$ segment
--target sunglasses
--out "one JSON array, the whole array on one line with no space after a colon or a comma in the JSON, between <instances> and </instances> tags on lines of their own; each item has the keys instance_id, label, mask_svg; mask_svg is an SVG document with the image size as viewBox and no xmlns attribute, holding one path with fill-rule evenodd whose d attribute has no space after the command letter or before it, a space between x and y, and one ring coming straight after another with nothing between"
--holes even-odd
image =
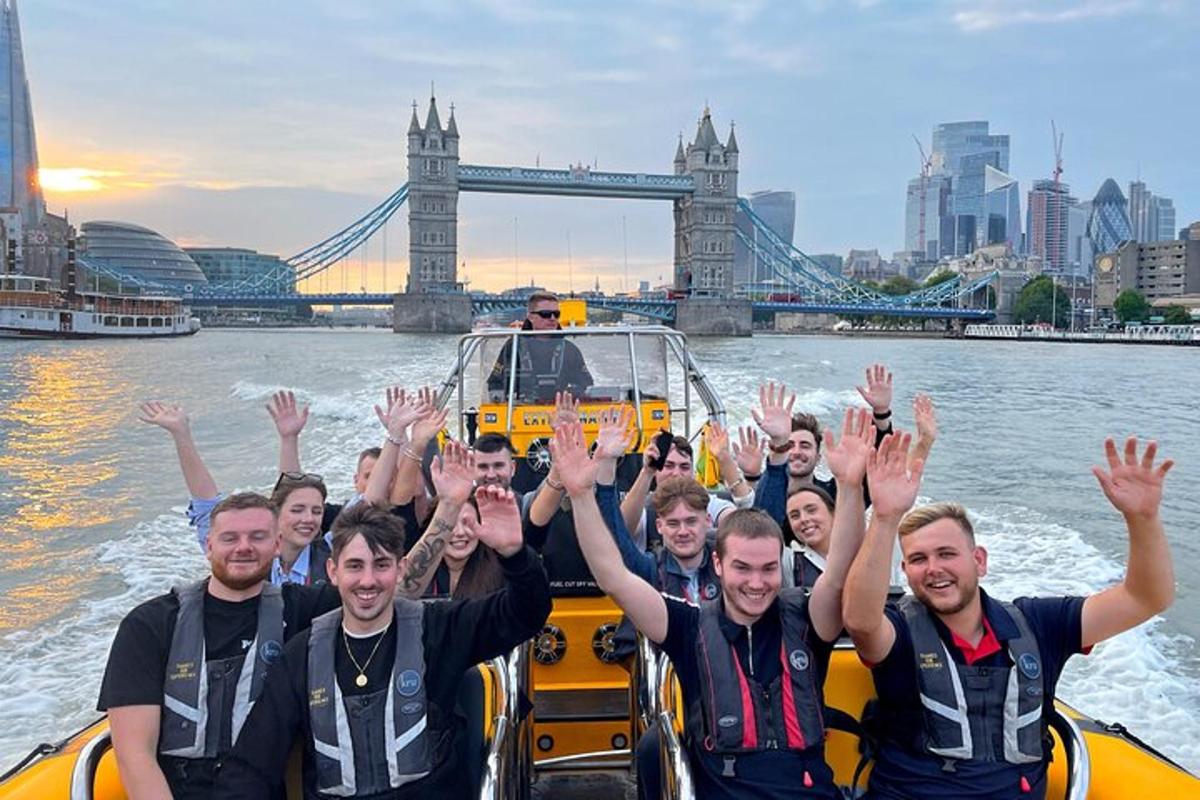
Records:
<instances>
[{"instance_id":1,"label":"sunglasses","mask_svg":"<svg viewBox=\"0 0 1200 800\"><path fill-rule=\"evenodd\" d=\"M559 319L561 315L560 310L539 310L531 312L531 313L543 319Z\"/></svg>"},{"instance_id":2,"label":"sunglasses","mask_svg":"<svg viewBox=\"0 0 1200 800\"><path fill-rule=\"evenodd\" d=\"M284 481L295 482L311 482L323 484L323 478L320 474L299 472L281 472L272 492L278 490Z\"/></svg>"}]
</instances>

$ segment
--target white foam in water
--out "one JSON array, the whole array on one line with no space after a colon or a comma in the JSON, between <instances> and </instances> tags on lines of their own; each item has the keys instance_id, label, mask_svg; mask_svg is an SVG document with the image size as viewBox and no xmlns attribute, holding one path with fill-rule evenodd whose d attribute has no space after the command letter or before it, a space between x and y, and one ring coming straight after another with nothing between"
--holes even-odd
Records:
<instances>
[{"instance_id":1,"label":"white foam in water","mask_svg":"<svg viewBox=\"0 0 1200 800\"><path fill-rule=\"evenodd\" d=\"M21 687L22 693L0 695L0 716L9 735L0 737L0 766L8 767L39 742L57 741L101 715L95 709L108 651L120 620L137 604L167 590L174 584L204 576L207 564L195 542L195 536L181 509L135 526L126 537L99 546L97 558L100 568L116 570L127 589L107 598L83 601L73 616L52 626L10 633L0 643L0 685Z\"/></svg>"},{"instance_id":2,"label":"white foam in water","mask_svg":"<svg viewBox=\"0 0 1200 800\"><path fill-rule=\"evenodd\" d=\"M1108 723L1120 722L1137 735L1193 771L1200 769L1200 721L1189 709L1200 707L1200 688L1178 668L1186 652L1194 653L1196 644L1190 637L1165 633L1159 618L1097 646L1090 655L1070 658L1059 685L1058 696L1081 712ZM994 506L974 513L979 541L989 551L989 575L984 580L985 588L1001 599L1040 595L1087 595L1120 581L1125 567L1099 551L1076 530L1051 521L1029 509L1011 506Z\"/></svg>"}]
</instances>

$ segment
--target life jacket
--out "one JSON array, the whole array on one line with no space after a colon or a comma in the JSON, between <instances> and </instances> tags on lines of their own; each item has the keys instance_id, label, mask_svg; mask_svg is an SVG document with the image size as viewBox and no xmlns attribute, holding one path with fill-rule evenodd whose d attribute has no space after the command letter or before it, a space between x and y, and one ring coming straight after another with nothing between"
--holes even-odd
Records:
<instances>
[{"instance_id":1,"label":"life jacket","mask_svg":"<svg viewBox=\"0 0 1200 800\"><path fill-rule=\"evenodd\" d=\"M805 590L806 595L810 593L820 575L826 570L826 559L818 553L810 548L794 542L789 548L792 553L792 563L794 586Z\"/></svg>"},{"instance_id":2,"label":"life jacket","mask_svg":"<svg viewBox=\"0 0 1200 800\"><path fill-rule=\"evenodd\" d=\"M695 605L714 600L720 596L720 582L713 569L710 555L708 551L709 543L705 543L706 550L704 558L697 570L697 586L698 596L692 596L689 580L671 553L665 549L656 552L658 587L659 591L672 596L682 598Z\"/></svg>"},{"instance_id":3,"label":"life jacket","mask_svg":"<svg viewBox=\"0 0 1200 800\"><path fill-rule=\"evenodd\" d=\"M782 630L780 655L781 673L768 687L763 687L753 678L745 675L733 647L722 630L723 607L720 599L702 604L696 646L700 680L699 692L689 706L686 722L687 731L693 742L707 751L719 754L738 754L774 749L804 750L820 744L824 739L820 689L816 682L814 657L807 643L809 624L806 595L796 589L785 589L777 596Z\"/></svg>"},{"instance_id":4,"label":"life jacket","mask_svg":"<svg viewBox=\"0 0 1200 800\"><path fill-rule=\"evenodd\" d=\"M309 544L309 571L307 584L312 585L321 582L328 582L327 565L327 560L331 555L331 548L324 536L320 535Z\"/></svg>"},{"instance_id":5,"label":"life jacket","mask_svg":"<svg viewBox=\"0 0 1200 800\"><path fill-rule=\"evenodd\" d=\"M207 580L172 589L180 604L171 641L163 687L163 702L158 745L160 755L189 759L211 759L228 752L236 741L242 727L261 693L269 666L281 658L283 651L283 598L279 587L264 584L259 601L255 639L243 654L223 659L207 660L204 626L204 596L207 590ZM222 734L228 721L231 738L224 742Z\"/></svg>"},{"instance_id":6,"label":"life jacket","mask_svg":"<svg viewBox=\"0 0 1200 800\"><path fill-rule=\"evenodd\" d=\"M335 666L335 649L341 645L343 609L336 609L313 620L310 632L307 661L308 706L318 794L342 797L379 794L425 777L432 768L430 737L426 735L429 712L427 705L423 639L423 604L397 597L394 607L395 655L387 687L368 694L344 697L337 681Z\"/></svg>"},{"instance_id":7,"label":"life jacket","mask_svg":"<svg viewBox=\"0 0 1200 800\"><path fill-rule=\"evenodd\" d=\"M997 602L1016 624L1020 635L1007 641L1008 654L1016 668L957 664L937 632L930 614L923 604L910 595L897 603L908 625L912 640L920 698L923 709L923 750L944 759L984 761L1023 764L1041 762L1045 756L1043 745L1043 686L1042 663L1036 640L1023 613L1012 603Z\"/></svg>"}]
</instances>

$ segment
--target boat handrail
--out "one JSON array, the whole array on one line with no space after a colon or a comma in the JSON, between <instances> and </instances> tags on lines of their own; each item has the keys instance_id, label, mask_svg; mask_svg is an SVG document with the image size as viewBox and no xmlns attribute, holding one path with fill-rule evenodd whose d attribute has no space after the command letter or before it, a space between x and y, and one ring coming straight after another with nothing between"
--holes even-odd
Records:
<instances>
[{"instance_id":1,"label":"boat handrail","mask_svg":"<svg viewBox=\"0 0 1200 800\"><path fill-rule=\"evenodd\" d=\"M669 800L694 800L695 795L692 780L690 764L674 727L675 718L668 699L672 696L675 677L675 669L664 653L658 660L659 672L658 694L661 709L658 714L658 723L660 739L660 758L662 762L663 790L663 797Z\"/></svg>"},{"instance_id":2,"label":"boat handrail","mask_svg":"<svg viewBox=\"0 0 1200 800\"><path fill-rule=\"evenodd\" d=\"M1082 731L1070 717L1055 706L1050 716L1049 723L1058 733L1063 745L1067 760L1067 787L1064 800L1086 800L1089 792L1091 775L1090 756Z\"/></svg>"},{"instance_id":3,"label":"boat handrail","mask_svg":"<svg viewBox=\"0 0 1200 800\"><path fill-rule=\"evenodd\" d=\"M101 758L111 747L111 731L106 728L90 740L79 750L73 766L69 789L69 800L94 800L94 784L96 772Z\"/></svg>"},{"instance_id":4,"label":"boat handrail","mask_svg":"<svg viewBox=\"0 0 1200 800\"><path fill-rule=\"evenodd\" d=\"M489 660L486 664L495 679L497 710L493 721L494 729L490 742L486 742L488 747L480 789L479 800L501 800L508 796L506 783L509 774L511 731L511 727L516 721L509 716L512 705L510 701L511 688L509 667L504 658L498 657Z\"/></svg>"}]
</instances>

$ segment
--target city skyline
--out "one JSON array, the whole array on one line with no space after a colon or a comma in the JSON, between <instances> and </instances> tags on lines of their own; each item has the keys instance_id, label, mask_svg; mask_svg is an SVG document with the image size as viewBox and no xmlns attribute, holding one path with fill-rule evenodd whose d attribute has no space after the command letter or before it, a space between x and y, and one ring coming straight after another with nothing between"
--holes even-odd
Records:
<instances>
[{"instance_id":1,"label":"city skyline","mask_svg":"<svg viewBox=\"0 0 1200 800\"><path fill-rule=\"evenodd\" d=\"M405 181L404 133L414 97L425 104L432 78L444 109L456 102L465 161L560 167L581 161L614 170L669 172L678 132L689 138L706 101L722 138L735 120L742 153L741 194L771 189L797 193L795 245L812 254L873 247L888 255L904 246L904 187L919 166L911 133L924 138L941 122L978 119L1011 136L1011 172L1024 189L1053 170L1050 117L1067 133L1065 179L1087 198L1111 175L1121 186L1137 178L1175 202L1180 227L1197 218L1198 167L1184 159L1193 110L1184 103L1193 73L1184 45L1197 29L1197 11L1180 3L1094 2L1030 3L715 3L618 6L602 14L534 2L420 6L403 19L380 3L325 3L182 9L115 3L97 8L64 1L20 6L48 207L73 219L116 219L150 227L186 246L233 246L288 256L353 220ZM630 282L671 280L670 207L634 201L474 196L461 208L459 257L475 285L535 281L566 287L565 262L571 258L574 288L621 288L627 249ZM1137 114L1114 112L1111 95L1135 104L1174 103L1173 125L1150 129ZM389 232L389 284L405 270L408 238L397 218ZM1104 84L1113 95L1079 92L1081 77ZM103 48L118 28L123 52ZM1102 51L1121 46L1121 64ZM382 242L366 260L381 260ZM937 71L934 58L956 67Z\"/></svg>"}]
</instances>

